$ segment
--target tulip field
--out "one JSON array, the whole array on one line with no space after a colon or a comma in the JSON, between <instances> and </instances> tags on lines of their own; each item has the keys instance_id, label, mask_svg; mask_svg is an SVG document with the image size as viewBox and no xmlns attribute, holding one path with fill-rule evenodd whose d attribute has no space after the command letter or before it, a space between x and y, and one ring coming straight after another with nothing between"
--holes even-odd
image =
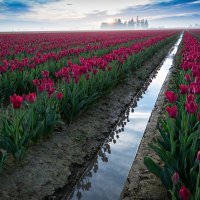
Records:
<instances>
[{"instance_id":1,"label":"tulip field","mask_svg":"<svg viewBox=\"0 0 200 200\"><path fill-rule=\"evenodd\" d=\"M150 171L160 178L165 186L170 192L173 200L175 199L188 200L200 200L200 105L199 107L200 99L200 46L199 37L200 32L196 30L188 32L185 30L182 43L179 54L176 61L177 70L169 89L165 94L167 100L166 111L166 116L160 121L159 126L160 137L155 144L150 145L163 162L163 166L156 164L151 158L147 157L145 159L145 164Z\"/></svg>"},{"instance_id":2,"label":"tulip field","mask_svg":"<svg viewBox=\"0 0 200 200\"><path fill-rule=\"evenodd\" d=\"M138 70L142 63L153 55L155 51L177 38L179 31L137 31L111 32L57 33L6 34L0 35L0 100L1 104L0 123L0 168L8 157L11 156L18 162L25 156L27 149L37 142L52 135L54 128L64 123L70 123L88 107L92 103L110 90L121 80L126 78L132 70Z\"/></svg>"},{"instance_id":3,"label":"tulip field","mask_svg":"<svg viewBox=\"0 0 200 200\"><path fill-rule=\"evenodd\" d=\"M5 162L11 158L18 162L22 160L26 154L28 149L38 142L51 137L55 128L74 122L87 109L111 90L122 81L126 81L132 72L141 70L142 64L153 56L157 52L168 44L176 41L181 32L176 30L154 31L121 31L99 32L84 32L28 33L0 34L0 101L1 105L0 114L0 171L3 172ZM160 136L151 147L164 163L160 166L149 157L144 157L144 162L149 171L159 177L165 186L170 192L173 200L179 199L184 200L200 200L200 77L200 30L192 30L183 32L183 38L175 62L175 73L169 85L168 91L165 92L166 104L158 125Z\"/></svg>"}]
</instances>

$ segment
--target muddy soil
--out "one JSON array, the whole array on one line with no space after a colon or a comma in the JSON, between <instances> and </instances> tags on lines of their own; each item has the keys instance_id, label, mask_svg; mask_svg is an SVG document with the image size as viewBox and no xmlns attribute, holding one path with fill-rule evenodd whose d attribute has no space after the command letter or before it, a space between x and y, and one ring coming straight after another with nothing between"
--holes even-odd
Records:
<instances>
[{"instance_id":1,"label":"muddy soil","mask_svg":"<svg viewBox=\"0 0 200 200\"><path fill-rule=\"evenodd\" d=\"M152 158L157 164L162 164L160 159L153 150L149 148L149 144L154 142L157 137L159 137L159 133L157 129L157 126L159 118L164 117L164 106L166 102L165 93L169 87L170 83L170 79L171 81L175 75L177 71L177 67L174 62L173 66L171 67L163 85L155 105L148 123L143 137L139 147L134 161L133 162L131 169L128 176L123 190L121 194L121 200L170 200L171 196L167 190L164 187L160 180L154 175L150 173L147 169L144 164L144 157L147 156Z\"/></svg>"},{"instance_id":2,"label":"muddy soil","mask_svg":"<svg viewBox=\"0 0 200 200\"><path fill-rule=\"evenodd\" d=\"M64 187L66 196L68 195L72 188L96 153L117 122L120 116L125 110L151 73L157 68L173 44L173 42L160 50L147 62L141 68L138 72L134 72L127 80L122 82L108 94L95 103L91 108L79 117L77 121L69 125L64 126L54 132L53 137L41 143L36 145L29 150L25 159L19 164L15 164L11 159L5 166L5 168L0 175L0 199L5 200L20 200L57 199L63 199L63 193L58 189Z\"/></svg>"}]
</instances>

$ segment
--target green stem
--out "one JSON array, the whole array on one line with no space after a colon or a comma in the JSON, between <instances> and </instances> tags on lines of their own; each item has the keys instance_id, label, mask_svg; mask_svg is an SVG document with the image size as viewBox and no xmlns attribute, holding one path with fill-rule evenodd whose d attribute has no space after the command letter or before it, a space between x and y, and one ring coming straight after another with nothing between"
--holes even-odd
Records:
<instances>
[{"instance_id":1,"label":"green stem","mask_svg":"<svg viewBox=\"0 0 200 200\"><path fill-rule=\"evenodd\" d=\"M200 161L198 161L199 163L199 168L197 180L196 185L195 199L195 200L199 200L200 196L200 191L199 193L200 189L199 185L200 181Z\"/></svg>"},{"instance_id":2,"label":"green stem","mask_svg":"<svg viewBox=\"0 0 200 200\"><path fill-rule=\"evenodd\" d=\"M175 184L173 184L172 199L172 200L176 200L175 193Z\"/></svg>"}]
</instances>

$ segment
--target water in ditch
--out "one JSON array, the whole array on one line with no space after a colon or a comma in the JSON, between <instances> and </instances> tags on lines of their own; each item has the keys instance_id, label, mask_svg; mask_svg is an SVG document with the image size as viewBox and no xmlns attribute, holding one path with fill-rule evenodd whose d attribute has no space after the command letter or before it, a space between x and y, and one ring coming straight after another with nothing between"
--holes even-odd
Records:
<instances>
[{"instance_id":1,"label":"water in ditch","mask_svg":"<svg viewBox=\"0 0 200 200\"><path fill-rule=\"evenodd\" d=\"M182 38L182 34L165 59L157 73L152 76L150 81L146 82L146 83L138 95L119 122L115 129L112 132L109 138L105 142L102 147L85 172L75 187L69 198L65 197L62 199L68 199L75 200L79 199L84 200L115 200L119 199L125 183L127 177L141 140L143 136L145 129L154 106L160 91L163 83L173 63L173 59L178 49L178 45L180 44Z\"/></svg>"}]
</instances>

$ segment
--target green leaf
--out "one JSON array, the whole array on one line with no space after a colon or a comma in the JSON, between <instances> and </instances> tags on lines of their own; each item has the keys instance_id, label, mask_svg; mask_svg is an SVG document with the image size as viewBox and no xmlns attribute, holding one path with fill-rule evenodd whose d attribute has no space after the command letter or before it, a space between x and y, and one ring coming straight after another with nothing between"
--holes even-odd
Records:
<instances>
[{"instance_id":1,"label":"green leaf","mask_svg":"<svg viewBox=\"0 0 200 200\"><path fill-rule=\"evenodd\" d=\"M171 190L173 186L172 180L171 179L171 175L172 175L174 170L173 169L168 167L165 165L162 171L161 176L161 180L162 182L168 190Z\"/></svg>"},{"instance_id":2,"label":"green leaf","mask_svg":"<svg viewBox=\"0 0 200 200\"><path fill-rule=\"evenodd\" d=\"M144 160L144 164L150 172L157 176L157 177L161 178L162 168L158 165L149 157L145 157Z\"/></svg>"}]
</instances>

